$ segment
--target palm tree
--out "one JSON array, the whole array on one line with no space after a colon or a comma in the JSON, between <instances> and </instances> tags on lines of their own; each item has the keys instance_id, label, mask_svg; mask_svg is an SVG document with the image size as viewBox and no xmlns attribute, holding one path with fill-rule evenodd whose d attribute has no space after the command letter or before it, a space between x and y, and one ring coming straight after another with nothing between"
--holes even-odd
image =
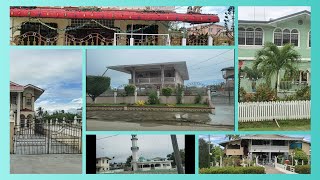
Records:
<instances>
[{"instance_id":1,"label":"palm tree","mask_svg":"<svg viewBox=\"0 0 320 180\"><path fill-rule=\"evenodd\" d=\"M246 73L246 77L248 77L252 82L251 87L252 85L252 90L255 91L256 81L261 78L262 78L262 73L258 70L254 68L245 67L244 69L240 69L240 71Z\"/></svg>"},{"instance_id":2,"label":"palm tree","mask_svg":"<svg viewBox=\"0 0 320 180\"><path fill-rule=\"evenodd\" d=\"M255 60L253 67L253 68L257 69L266 76L267 80L267 82L271 82L271 78L275 75L276 79L275 87L276 91L276 95L277 97L278 81L280 70L284 70L286 72L290 72L290 74L294 75L297 70L296 64L297 66L297 64L300 60L301 55L294 49L294 45L292 44L286 44L282 47L280 48L274 44L270 42L267 42L262 49L261 49L256 53Z\"/></svg>"},{"instance_id":3,"label":"palm tree","mask_svg":"<svg viewBox=\"0 0 320 180\"><path fill-rule=\"evenodd\" d=\"M42 116L44 112L44 108L40 107L38 107L36 111L37 111L37 115L40 117L42 117Z\"/></svg>"}]
</instances>

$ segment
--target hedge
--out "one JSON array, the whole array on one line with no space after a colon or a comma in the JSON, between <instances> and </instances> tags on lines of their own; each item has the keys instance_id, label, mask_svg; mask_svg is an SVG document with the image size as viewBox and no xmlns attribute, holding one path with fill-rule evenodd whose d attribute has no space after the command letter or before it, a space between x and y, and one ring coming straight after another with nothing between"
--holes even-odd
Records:
<instances>
[{"instance_id":1,"label":"hedge","mask_svg":"<svg viewBox=\"0 0 320 180\"><path fill-rule=\"evenodd\" d=\"M204 168L200 169L199 173L202 174L265 174L265 170L264 167L250 166L252 167L235 167L230 166L226 167L218 167Z\"/></svg>"},{"instance_id":2,"label":"hedge","mask_svg":"<svg viewBox=\"0 0 320 180\"><path fill-rule=\"evenodd\" d=\"M311 169L310 165L299 165L295 166L295 172L299 174L310 174L311 170Z\"/></svg>"}]
</instances>

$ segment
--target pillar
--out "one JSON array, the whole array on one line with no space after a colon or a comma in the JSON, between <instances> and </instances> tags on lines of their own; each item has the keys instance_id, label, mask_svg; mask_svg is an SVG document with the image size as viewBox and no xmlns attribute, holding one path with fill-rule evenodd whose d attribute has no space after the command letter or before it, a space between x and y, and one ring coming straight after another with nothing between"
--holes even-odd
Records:
<instances>
[{"instance_id":1,"label":"pillar","mask_svg":"<svg viewBox=\"0 0 320 180\"><path fill-rule=\"evenodd\" d=\"M213 44L213 40L212 36L208 36L208 46L212 46Z\"/></svg>"},{"instance_id":2,"label":"pillar","mask_svg":"<svg viewBox=\"0 0 320 180\"><path fill-rule=\"evenodd\" d=\"M13 138L14 136L14 122L15 124L14 119L14 113L11 109L10 114L10 154L13 154L14 144Z\"/></svg>"},{"instance_id":3,"label":"pillar","mask_svg":"<svg viewBox=\"0 0 320 180\"><path fill-rule=\"evenodd\" d=\"M182 46L186 46L186 38L182 38Z\"/></svg>"},{"instance_id":4,"label":"pillar","mask_svg":"<svg viewBox=\"0 0 320 180\"><path fill-rule=\"evenodd\" d=\"M118 103L117 102L117 90L114 90L114 104Z\"/></svg>"},{"instance_id":5,"label":"pillar","mask_svg":"<svg viewBox=\"0 0 320 180\"><path fill-rule=\"evenodd\" d=\"M164 85L164 67L162 64L161 69L161 82L162 86L161 87L165 86Z\"/></svg>"},{"instance_id":6,"label":"pillar","mask_svg":"<svg viewBox=\"0 0 320 180\"><path fill-rule=\"evenodd\" d=\"M271 153L270 151L268 156L270 157L268 157L269 161L269 164L272 160L271 157Z\"/></svg>"},{"instance_id":7,"label":"pillar","mask_svg":"<svg viewBox=\"0 0 320 180\"><path fill-rule=\"evenodd\" d=\"M35 99L34 94L31 99L31 109L34 109L34 105Z\"/></svg>"},{"instance_id":8,"label":"pillar","mask_svg":"<svg viewBox=\"0 0 320 180\"><path fill-rule=\"evenodd\" d=\"M157 89L157 97L160 98L160 91L161 90Z\"/></svg>"},{"instance_id":9,"label":"pillar","mask_svg":"<svg viewBox=\"0 0 320 180\"><path fill-rule=\"evenodd\" d=\"M132 71L132 81L133 85L136 85L136 75L135 68L133 68Z\"/></svg>"},{"instance_id":10,"label":"pillar","mask_svg":"<svg viewBox=\"0 0 320 180\"><path fill-rule=\"evenodd\" d=\"M116 39L116 34L114 32L113 45L114 46L118 45L117 44Z\"/></svg>"},{"instance_id":11,"label":"pillar","mask_svg":"<svg viewBox=\"0 0 320 180\"><path fill-rule=\"evenodd\" d=\"M185 101L184 98L184 89L182 92L181 98L181 102L183 105Z\"/></svg>"},{"instance_id":12,"label":"pillar","mask_svg":"<svg viewBox=\"0 0 320 180\"><path fill-rule=\"evenodd\" d=\"M134 38L130 38L130 46L134 46Z\"/></svg>"},{"instance_id":13,"label":"pillar","mask_svg":"<svg viewBox=\"0 0 320 180\"><path fill-rule=\"evenodd\" d=\"M21 103L21 92L18 92L17 101L17 124L20 125L20 117Z\"/></svg>"},{"instance_id":14,"label":"pillar","mask_svg":"<svg viewBox=\"0 0 320 180\"><path fill-rule=\"evenodd\" d=\"M209 86L207 89L208 101L211 102L211 90Z\"/></svg>"},{"instance_id":15,"label":"pillar","mask_svg":"<svg viewBox=\"0 0 320 180\"><path fill-rule=\"evenodd\" d=\"M74 122L72 123L77 124L77 116L74 116Z\"/></svg>"},{"instance_id":16,"label":"pillar","mask_svg":"<svg viewBox=\"0 0 320 180\"><path fill-rule=\"evenodd\" d=\"M25 109L26 99L25 95L24 97L23 95L22 108L23 109Z\"/></svg>"},{"instance_id":17,"label":"pillar","mask_svg":"<svg viewBox=\"0 0 320 180\"><path fill-rule=\"evenodd\" d=\"M131 142L132 140L132 145L131 149L132 153L132 159L131 163L133 168L133 171L137 171L138 167L137 168L138 157L137 152L138 154L139 147L137 145L137 139L138 141L137 135L132 135Z\"/></svg>"},{"instance_id":18,"label":"pillar","mask_svg":"<svg viewBox=\"0 0 320 180\"><path fill-rule=\"evenodd\" d=\"M307 71L307 85L310 85L310 73L311 72Z\"/></svg>"},{"instance_id":19,"label":"pillar","mask_svg":"<svg viewBox=\"0 0 320 180\"><path fill-rule=\"evenodd\" d=\"M135 88L134 97L134 103L137 103L137 88Z\"/></svg>"}]
</instances>

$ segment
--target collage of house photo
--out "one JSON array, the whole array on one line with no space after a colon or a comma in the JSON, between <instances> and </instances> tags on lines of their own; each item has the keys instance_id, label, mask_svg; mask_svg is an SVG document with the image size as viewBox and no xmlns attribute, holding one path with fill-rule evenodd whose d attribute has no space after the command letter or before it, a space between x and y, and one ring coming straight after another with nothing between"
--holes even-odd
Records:
<instances>
[{"instance_id":1,"label":"collage of house photo","mask_svg":"<svg viewBox=\"0 0 320 180\"><path fill-rule=\"evenodd\" d=\"M218 6L211 2L208 6L21 6L9 6L10 24L10 97L10 111L9 115L10 129L10 174L84 174L99 174L94 177L114 178L118 174L192 174L207 177L211 174L242 174L264 174L291 174L311 174L312 164L316 161L311 152L311 118L311 5L302 6Z\"/></svg>"}]
</instances>

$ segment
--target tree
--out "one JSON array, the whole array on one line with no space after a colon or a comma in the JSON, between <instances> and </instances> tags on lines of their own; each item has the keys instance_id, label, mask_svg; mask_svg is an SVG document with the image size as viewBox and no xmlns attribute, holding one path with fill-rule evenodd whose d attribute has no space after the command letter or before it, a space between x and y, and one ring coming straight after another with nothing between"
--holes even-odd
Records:
<instances>
[{"instance_id":1,"label":"tree","mask_svg":"<svg viewBox=\"0 0 320 180\"><path fill-rule=\"evenodd\" d=\"M253 90L255 91L256 87L256 81L262 77L262 73L258 70L256 68L252 68L246 67L244 69L240 69L240 71L246 73L246 77L250 79L252 82L252 84L251 85Z\"/></svg>"},{"instance_id":2,"label":"tree","mask_svg":"<svg viewBox=\"0 0 320 180\"><path fill-rule=\"evenodd\" d=\"M95 102L96 97L97 97L110 88L110 79L109 77L99 76L94 76L90 75L86 77L86 93L87 93L90 98L91 96L92 101Z\"/></svg>"},{"instance_id":3,"label":"tree","mask_svg":"<svg viewBox=\"0 0 320 180\"><path fill-rule=\"evenodd\" d=\"M301 163L303 159L304 163L307 163L308 159L308 155L301 149L299 148L295 148L293 152L294 152L294 160L300 161L298 162Z\"/></svg>"},{"instance_id":4,"label":"tree","mask_svg":"<svg viewBox=\"0 0 320 180\"><path fill-rule=\"evenodd\" d=\"M220 161L220 156L223 156L224 154L224 153L223 149L219 146L214 146L211 152L212 153L211 160L212 162L216 162Z\"/></svg>"},{"instance_id":5,"label":"tree","mask_svg":"<svg viewBox=\"0 0 320 180\"><path fill-rule=\"evenodd\" d=\"M240 135L226 135L224 136L230 140L232 140L239 139Z\"/></svg>"},{"instance_id":6,"label":"tree","mask_svg":"<svg viewBox=\"0 0 320 180\"><path fill-rule=\"evenodd\" d=\"M267 42L262 49L258 50L255 57L255 61L253 67L254 68L259 70L267 78L267 82L271 82L271 78L275 76L276 77L275 86L276 91L278 87L278 78L279 76L280 70L284 70L286 72L290 72L291 77L295 75L297 71L297 67L296 66L301 57L299 53L294 49L294 45L292 44L285 44L284 46L280 48L274 44L270 42ZM276 92L276 97L277 95L277 91Z\"/></svg>"},{"instance_id":7,"label":"tree","mask_svg":"<svg viewBox=\"0 0 320 180\"><path fill-rule=\"evenodd\" d=\"M165 97L166 95L166 105L167 103L167 98L172 95L173 90L169 87L165 88L162 88L162 93Z\"/></svg>"},{"instance_id":8,"label":"tree","mask_svg":"<svg viewBox=\"0 0 320 180\"><path fill-rule=\"evenodd\" d=\"M132 155L130 155L127 159L125 164L127 167L131 167Z\"/></svg>"},{"instance_id":9,"label":"tree","mask_svg":"<svg viewBox=\"0 0 320 180\"><path fill-rule=\"evenodd\" d=\"M169 160L173 160L172 165L175 166L176 166L176 160L175 162L174 152L172 152L172 153L167 155L167 159ZM185 163L185 153L184 149L180 149L180 154L183 166Z\"/></svg>"},{"instance_id":10,"label":"tree","mask_svg":"<svg viewBox=\"0 0 320 180\"><path fill-rule=\"evenodd\" d=\"M127 84L124 88L125 91L127 96L133 96L135 92L136 88L134 85L130 84L128 86Z\"/></svg>"},{"instance_id":11,"label":"tree","mask_svg":"<svg viewBox=\"0 0 320 180\"><path fill-rule=\"evenodd\" d=\"M199 168L208 168L209 166L210 159L208 158L209 152L209 148L208 144L204 139L200 138L199 141Z\"/></svg>"},{"instance_id":12,"label":"tree","mask_svg":"<svg viewBox=\"0 0 320 180\"><path fill-rule=\"evenodd\" d=\"M42 117L42 116L44 112L44 108L40 107L38 107L36 111L37 111L37 115L40 117Z\"/></svg>"}]
</instances>

